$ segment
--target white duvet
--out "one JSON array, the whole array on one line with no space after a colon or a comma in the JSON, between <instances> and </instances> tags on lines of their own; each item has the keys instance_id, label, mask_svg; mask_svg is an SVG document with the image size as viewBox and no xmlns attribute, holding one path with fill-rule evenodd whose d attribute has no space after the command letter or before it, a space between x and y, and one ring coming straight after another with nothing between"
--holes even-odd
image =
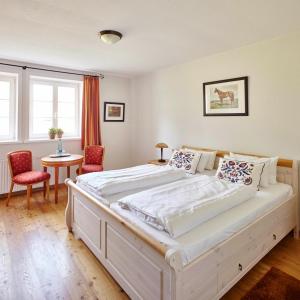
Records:
<instances>
[{"instance_id":1,"label":"white duvet","mask_svg":"<svg viewBox=\"0 0 300 300\"><path fill-rule=\"evenodd\" d=\"M140 188L150 188L158 185L172 182L186 177L184 170L174 169L169 166L159 166L148 164L129 168L84 174L77 177L77 184L83 188L85 188L97 195L103 197Z\"/></svg>"},{"instance_id":2,"label":"white duvet","mask_svg":"<svg viewBox=\"0 0 300 300\"><path fill-rule=\"evenodd\" d=\"M128 196L117 201L122 208L132 211L145 222L160 230L168 232L170 236L175 238L189 231L195 227L203 223L229 209L246 201L254 196L256 192L255 188L239 184L235 184L222 181L214 177L204 175L186 179L160 186Z\"/></svg>"}]
</instances>

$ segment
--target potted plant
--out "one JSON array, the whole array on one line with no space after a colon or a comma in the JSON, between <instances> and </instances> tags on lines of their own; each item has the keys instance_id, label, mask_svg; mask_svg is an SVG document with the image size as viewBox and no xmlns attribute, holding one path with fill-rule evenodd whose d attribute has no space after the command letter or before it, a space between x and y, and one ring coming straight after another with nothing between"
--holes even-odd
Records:
<instances>
[{"instance_id":1,"label":"potted plant","mask_svg":"<svg viewBox=\"0 0 300 300\"><path fill-rule=\"evenodd\" d=\"M61 128L57 128L56 133L58 138L62 138L64 132Z\"/></svg>"},{"instance_id":2,"label":"potted plant","mask_svg":"<svg viewBox=\"0 0 300 300\"><path fill-rule=\"evenodd\" d=\"M50 140L51 139L55 139L55 136L57 132L56 128L50 128L48 132Z\"/></svg>"}]
</instances>

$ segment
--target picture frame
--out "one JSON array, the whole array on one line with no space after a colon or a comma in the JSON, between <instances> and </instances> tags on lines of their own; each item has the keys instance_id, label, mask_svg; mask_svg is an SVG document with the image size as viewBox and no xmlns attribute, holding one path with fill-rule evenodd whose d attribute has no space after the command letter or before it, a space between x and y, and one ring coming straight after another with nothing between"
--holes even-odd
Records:
<instances>
[{"instance_id":1,"label":"picture frame","mask_svg":"<svg viewBox=\"0 0 300 300\"><path fill-rule=\"evenodd\" d=\"M124 122L125 120L125 103L117 102L104 102L104 122Z\"/></svg>"},{"instance_id":2,"label":"picture frame","mask_svg":"<svg viewBox=\"0 0 300 300\"><path fill-rule=\"evenodd\" d=\"M240 77L216 81L208 82L203 83L203 116L249 116L248 99L248 76L243 76L245 77Z\"/></svg>"}]
</instances>

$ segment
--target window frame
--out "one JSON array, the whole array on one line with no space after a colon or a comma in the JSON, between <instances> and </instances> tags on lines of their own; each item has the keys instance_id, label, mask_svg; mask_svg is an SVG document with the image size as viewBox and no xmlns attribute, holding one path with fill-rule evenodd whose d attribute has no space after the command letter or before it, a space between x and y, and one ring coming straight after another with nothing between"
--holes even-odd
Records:
<instances>
[{"instance_id":1,"label":"window frame","mask_svg":"<svg viewBox=\"0 0 300 300\"><path fill-rule=\"evenodd\" d=\"M18 123L19 113L18 115L19 99L18 95L19 89L19 73L11 71L4 71L0 70L0 81L7 81L10 83L9 102L9 134L7 135L0 135L0 143L17 142L18 140Z\"/></svg>"},{"instance_id":2,"label":"window frame","mask_svg":"<svg viewBox=\"0 0 300 300\"><path fill-rule=\"evenodd\" d=\"M66 79L54 77L35 75L31 74L29 77L29 82L28 86L29 90L29 109L28 132L28 141L44 140L48 140L48 131L44 134L33 134L33 84L42 84L51 85L53 88L53 100L52 123L52 127L58 128L58 87L75 87L75 124L77 125L74 134L64 133L64 138L71 139L80 139L81 135L81 98L83 87L83 80L78 80Z\"/></svg>"}]
</instances>

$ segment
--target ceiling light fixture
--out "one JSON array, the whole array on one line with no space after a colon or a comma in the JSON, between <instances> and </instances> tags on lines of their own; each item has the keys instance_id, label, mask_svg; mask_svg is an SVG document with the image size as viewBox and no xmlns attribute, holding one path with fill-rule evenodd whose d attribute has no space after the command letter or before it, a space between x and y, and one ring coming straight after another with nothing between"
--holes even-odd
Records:
<instances>
[{"instance_id":1,"label":"ceiling light fixture","mask_svg":"<svg viewBox=\"0 0 300 300\"><path fill-rule=\"evenodd\" d=\"M99 32L99 36L102 41L107 44L113 44L117 42L122 39L122 34L120 32L112 30L104 30Z\"/></svg>"}]
</instances>

